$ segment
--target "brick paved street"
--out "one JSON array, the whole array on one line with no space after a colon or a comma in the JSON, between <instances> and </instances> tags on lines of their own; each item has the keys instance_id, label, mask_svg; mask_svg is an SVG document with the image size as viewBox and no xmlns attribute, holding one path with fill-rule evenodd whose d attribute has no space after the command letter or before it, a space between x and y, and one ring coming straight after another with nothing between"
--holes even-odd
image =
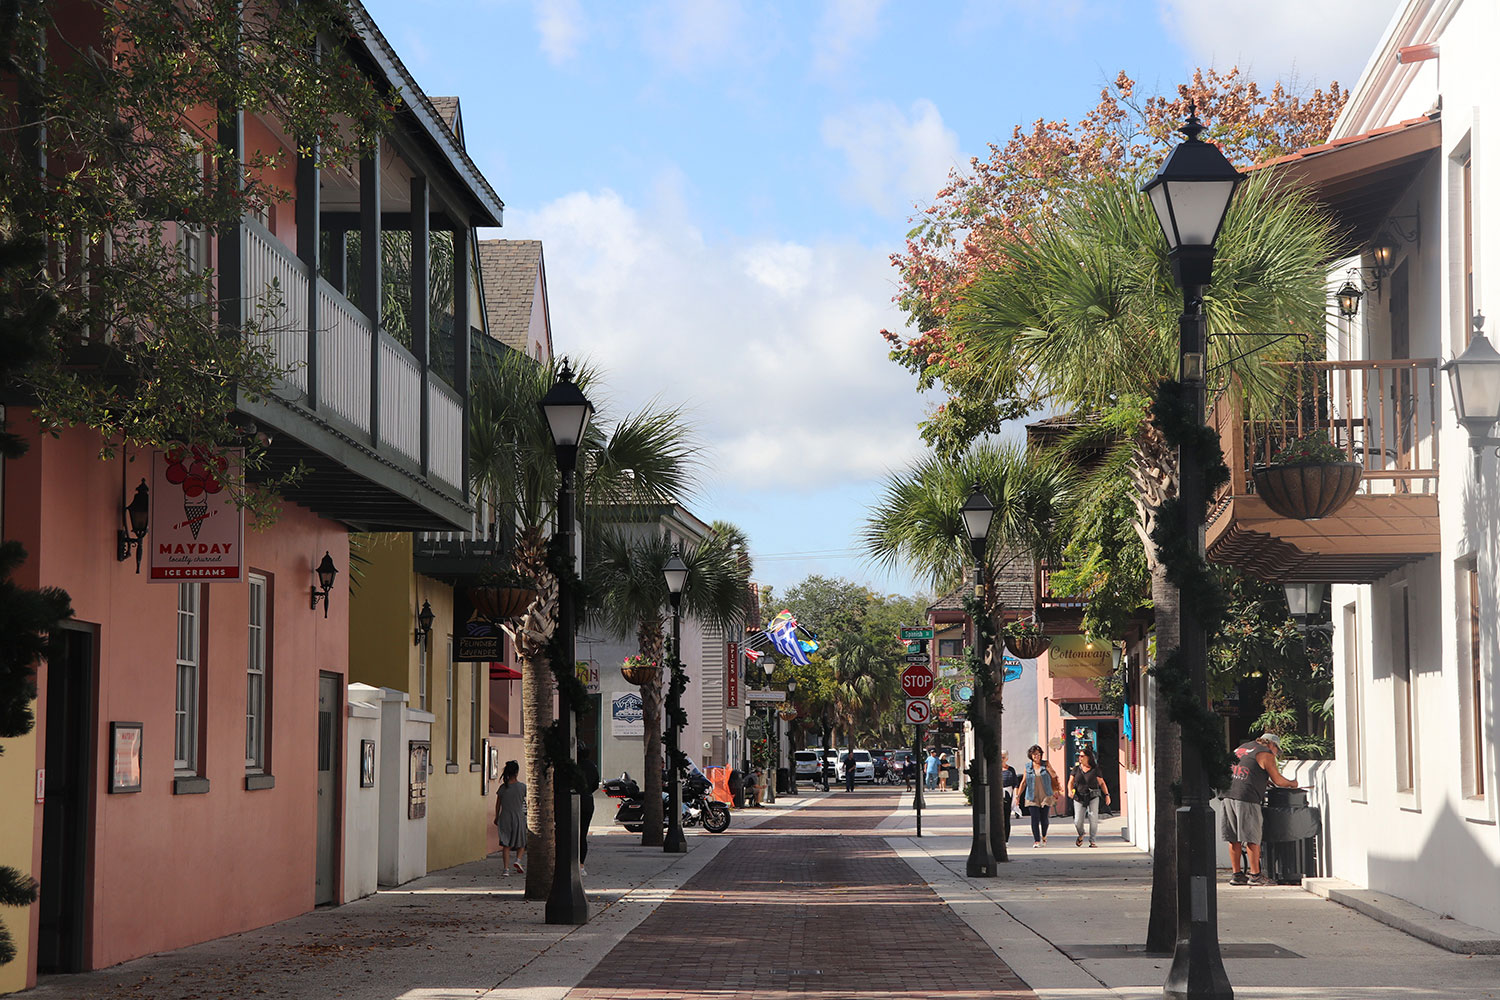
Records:
<instances>
[{"instance_id":1,"label":"brick paved street","mask_svg":"<svg viewBox=\"0 0 1500 1000\"><path fill-rule=\"evenodd\" d=\"M573 1000L611 1000L615 998L846 997L1028 998L1035 997L965 922L935 895L875 832L875 826L892 814L900 797L899 788L861 788L850 794L841 791L746 831L627 935L568 996Z\"/></svg>"}]
</instances>

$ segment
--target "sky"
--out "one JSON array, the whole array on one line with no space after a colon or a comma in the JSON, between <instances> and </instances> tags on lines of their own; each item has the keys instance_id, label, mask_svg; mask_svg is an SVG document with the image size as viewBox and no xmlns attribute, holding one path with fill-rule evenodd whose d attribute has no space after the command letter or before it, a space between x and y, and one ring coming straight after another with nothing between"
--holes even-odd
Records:
<instances>
[{"instance_id":1,"label":"sky","mask_svg":"<svg viewBox=\"0 0 1500 1000\"><path fill-rule=\"evenodd\" d=\"M1354 85L1399 0L783 0L364 0L371 15L429 96L460 96L467 149L506 204L504 227L481 236L543 240L555 352L596 362L607 374L603 418L655 405L682 406L701 446L701 488L686 504L700 519L735 522L750 538L757 580L784 589L811 573L849 578L881 592L923 593L927 582L908 571L876 568L858 549L858 533L887 476L923 452L916 424L941 398L918 396L912 375L891 361L881 329L904 329L890 253L900 249L917 208L930 202L952 171L1037 119L1079 119L1122 69L1146 92L1170 91L1197 67L1240 67L1265 86L1279 79L1307 86Z\"/></svg>"}]
</instances>

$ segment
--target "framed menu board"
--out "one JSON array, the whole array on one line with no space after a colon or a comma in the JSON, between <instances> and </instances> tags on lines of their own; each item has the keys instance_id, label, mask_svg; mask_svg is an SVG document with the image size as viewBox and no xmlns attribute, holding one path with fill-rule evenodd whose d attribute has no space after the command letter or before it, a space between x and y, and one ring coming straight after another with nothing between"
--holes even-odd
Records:
<instances>
[{"instance_id":1,"label":"framed menu board","mask_svg":"<svg viewBox=\"0 0 1500 1000\"><path fill-rule=\"evenodd\" d=\"M137 722L110 722L111 765L109 790L111 794L140 792L142 787L142 760L141 756L143 725Z\"/></svg>"}]
</instances>

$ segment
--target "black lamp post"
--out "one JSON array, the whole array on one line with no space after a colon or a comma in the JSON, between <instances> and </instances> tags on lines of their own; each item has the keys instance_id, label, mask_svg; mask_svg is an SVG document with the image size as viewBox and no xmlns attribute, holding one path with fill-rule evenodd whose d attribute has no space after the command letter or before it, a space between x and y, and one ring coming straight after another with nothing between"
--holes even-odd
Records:
<instances>
[{"instance_id":1,"label":"black lamp post","mask_svg":"<svg viewBox=\"0 0 1500 1000\"><path fill-rule=\"evenodd\" d=\"M997 813L991 810L988 792L987 768L993 749L998 755L998 748L992 748L976 729L975 752L970 764L972 826L972 840L965 873L972 878L993 878L996 874L997 852L992 845L990 827ZM982 614L985 603L984 558L987 535L996 509L976 482L961 512L975 564L974 593ZM986 697L976 687L973 697L979 710L976 714L978 725L988 725L990 716ZM977 657L983 660L987 654L983 624L977 620L973 623ZM1004 841L1000 840L1000 851L1004 852Z\"/></svg>"},{"instance_id":2,"label":"black lamp post","mask_svg":"<svg viewBox=\"0 0 1500 1000\"><path fill-rule=\"evenodd\" d=\"M669 682L667 708L667 749L669 776L669 793L667 826L663 848L665 853L686 853L687 847L681 824L680 786L677 758L679 747L679 731L675 720L680 708L680 698L676 691L675 677L683 668L680 656L680 605L682 592L689 574L689 570L675 547L663 570L672 611L672 656L670 660L673 674Z\"/></svg>"},{"instance_id":3,"label":"black lamp post","mask_svg":"<svg viewBox=\"0 0 1500 1000\"><path fill-rule=\"evenodd\" d=\"M136 556L136 573L139 575L143 550L143 540L149 529L150 502L149 489L143 477L130 503L123 508L129 528L128 533L123 527L117 531L117 561L127 560L133 548Z\"/></svg>"},{"instance_id":4,"label":"black lamp post","mask_svg":"<svg viewBox=\"0 0 1500 1000\"><path fill-rule=\"evenodd\" d=\"M1203 308L1203 289L1211 282L1215 243L1234 191L1243 178L1216 146L1199 139L1203 127L1193 111L1181 131L1187 138L1171 151L1156 176L1145 186L1168 244L1172 272L1185 300L1180 325L1179 372L1194 423L1202 424L1205 408L1206 317ZM1209 803L1209 782L1198 747L1189 740L1182 740L1182 804L1177 811L1178 934L1172 964L1163 992L1167 997L1229 1000L1234 995L1223 966L1217 934L1215 821ZM1178 449L1181 536L1196 539L1201 557L1206 497L1202 465L1191 447ZM1206 662L1208 636L1186 600L1179 600L1179 652L1187 666L1195 700L1207 703Z\"/></svg>"},{"instance_id":5,"label":"black lamp post","mask_svg":"<svg viewBox=\"0 0 1500 1000\"><path fill-rule=\"evenodd\" d=\"M793 752L788 767L789 775L788 794L798 795L799 791L797 786L796 761L795 752ZM791 697L797 689L797 682L793 679L788 679L786 687L789 708L795 712L795 706L791 706ZM787 737L789 745L789 750L795 751L795 742L792 724L788 720L787 729Z\"/></svg>"},{"instance_id":6,"label":"black lamp post","mask_svg":"<svg viewBox=\"0 0 1500 1000\"><path fill-rule=\"evenodd\" d=\"M594 411L592 405L575 383L565 358L556 381L539 403L552 435L560 479L557 506L557 533L563 549L564 577L559 580L559 609L557 626L563 661L570 666L575 658L576 609L573 596L575 513L574 478L579 447ZM554 839L554 864L552 884L545 906L545 923L579 925L588 922L589 910L581 879L579 856L579 802L569 774L558 768L553 768ZM566 687L560 690L558 724L570 765L576 765L576 707Z\"/></svg>"}]
</instances>

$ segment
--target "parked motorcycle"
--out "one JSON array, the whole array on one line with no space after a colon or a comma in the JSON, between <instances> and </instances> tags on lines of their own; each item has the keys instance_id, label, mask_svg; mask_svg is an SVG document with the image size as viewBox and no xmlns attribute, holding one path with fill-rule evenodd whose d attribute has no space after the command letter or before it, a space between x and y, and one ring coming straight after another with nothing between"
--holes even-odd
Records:
<instances>
[{"instance_id":1,"label":"parked motorcycle","mask_svg":"<svg viewBox=\"0 0 1500 1000\"><path fill-rule=\"evenodd\" d=\"M726 804L710 798L711 784L705 776L694 773L683 779L680 788L682 813L681 822L684 827L700 825L712 834L722 832L730 826L731 812ZM619 779L611 779L602 783L607 797L622 799L615 814L615 822L635 834L644 829L644 794L635 780L624 772ZM665 819L668 796L663 793Z\"/></svg>"}]
</instances>

